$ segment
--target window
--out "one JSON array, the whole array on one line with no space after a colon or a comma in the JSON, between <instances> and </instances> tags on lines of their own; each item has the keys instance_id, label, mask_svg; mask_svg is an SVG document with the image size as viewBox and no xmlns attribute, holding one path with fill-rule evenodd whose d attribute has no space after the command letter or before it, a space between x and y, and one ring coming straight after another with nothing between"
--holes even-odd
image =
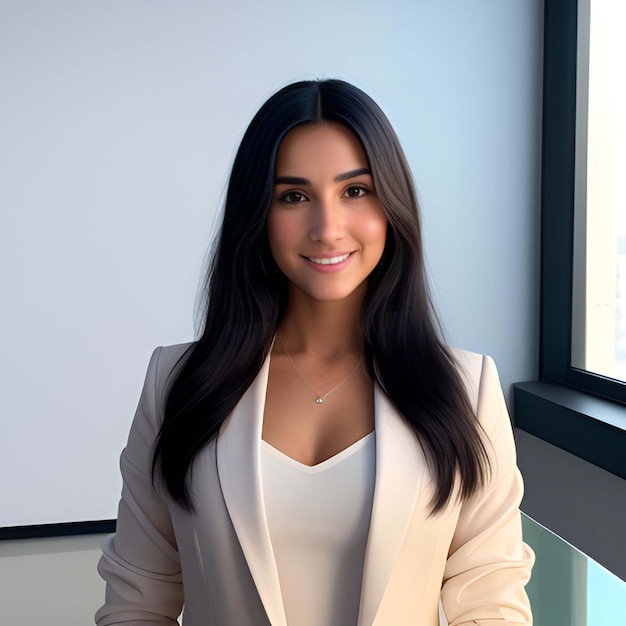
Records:
<instances>
[{"instance_id":1,"label":"window","mask_svg":"<svg viewBox=\"0 0 626 626\"><path fill-rule=\"evenodd\" d=\"M609 67L617 68L608 81L600 80L597 49L603 49L612 58L611 45L624 47L621 41L598 40L597 30L603 23L599 13L609 8L624 14L626 7L621 0L545 0L541 247L541 300L540 381L515 385L515 420L518 427L626 479L626 423L623 340L625 332L624 219L625 205L624 174L606 172L612 167L624 171L625 140L606 151L606 139L615 140L624 127L623 56L610 60ZM611 32L618 33L623 20L614 17ZM609 95L621 98L621 105L606 102ZM613 107L613 118L606 114L607 107ZM611 81L621 89L606 88ZM612 187L606 184L610 174Z\"/></svg>"},{"instance_id":2,"label":"window","mask_svg":"<svg viewBox=\"0 0 626 626\"><path fill-rule=\"evenodd\" d=\"M608 367L598 366L602 331L608 336L607 320L615 311L593 316L585 323L585 312L600 301L599 294L610 292L612 287L615 300L615 267L617 260L616 249L612 263L588 253L608 248L596 241L606 237L607 221L603 215L597 177L593 176L598 149L597 128L589 120L587 102L596 103L589 79L589 4L595 0L570 0L561 3L547 2L546 7L544 62L544 96L542 186L542 319L541 376L546 379L626 403L626 386L614 380ZM593 227L603 224L605 232L598 233ZM594 6L606 4L605 0L596 0ZM574 291L574 276L580 289ZM588 202L590 192L596 203ZM574 242L575 231L578 236L578 246ZM590 128L593 133L588 141ZM588 272L595 273L590 279Z\"/></svg>"},{"instance_id":3,"label":"window","mask_svg":"<svg viewBox=\"0 0 626 626\"><path fill-rule=\"evenodd\" d=\"M626 42L621 31L626 17L626 7L621 0L579 0L577 27L576 114L575 186L574 195L574 252L572 318L572 367L622 382L626 381L626 88L621 76L626 55Z\"/></svg>"}]
</instances>

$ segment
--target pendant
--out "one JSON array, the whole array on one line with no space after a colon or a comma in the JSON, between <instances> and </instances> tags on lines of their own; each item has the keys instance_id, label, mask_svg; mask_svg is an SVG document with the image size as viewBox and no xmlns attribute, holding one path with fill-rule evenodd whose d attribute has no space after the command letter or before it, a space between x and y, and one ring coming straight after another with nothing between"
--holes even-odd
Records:
<instances>
[{"instance_id":1,"label":"pendant","mask_svg":"<svg viewBox=\"0 0 626 626\"><path fill-rule=\"evenodd\" d=\"M323 398L319 396L315 399L315 402L318 404L322 404L323 402Z\"/></svg>"}]
</instances>

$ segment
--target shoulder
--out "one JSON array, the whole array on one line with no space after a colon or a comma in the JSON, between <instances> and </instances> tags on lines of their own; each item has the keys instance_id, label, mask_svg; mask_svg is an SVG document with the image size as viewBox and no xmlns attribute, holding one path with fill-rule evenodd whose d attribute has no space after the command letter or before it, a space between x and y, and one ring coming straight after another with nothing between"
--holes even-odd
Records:
<instances>
[{"instance_id":1,"label":"shoulder","mask_svg":"<svg viewBox=\"0 0 626 626\"><path fill-rule=\"evenodd\" d=\"M484 356L480 354L450 347L449 350L459 374L464 384L473 408L477 409L478 392L483 365Z\"/></svg>"},{"instance_id":2,"label":"shoulder","mask_svg":"<svg viewBox=\"0 0 626 626\"><path fill-rule=\"evenodd\" d=\"M148 368L148 375L152 374L159 382L163 382L163 379L169 378L179 365L183 363L185 358L196 344L192 342L187 343L178 343L171 346L160 346L153 351Z\"/></svg>"},{"instance_id":3,"label":"shoulder","mask_svg":"<svg viewBox=\"0 0 626 626\"><path fill-rule=\"evenodd\" d=\"M193 341L188 343L176 344L168 346L160 346L155 349L150 360L148 368L148 372L153 371L157 377L169 376L173 372L177 365L183 361L185 356L190 353L191 349L196 345Z\"/></svg>"},{"instance_id":4,"label":"shoulder","mask_svg":"<svg viewBox=\"0 0 626 626\"><path fill-rule=\"evenodd\" d=\"M194 342L174 345L157 347L153 352L149 362L142 393L141 404L147 408L149 414L156 418L157 423L161 421L163 408L167 394L178 370L195 344Z\"/></svg>"},{"instance_id":5,"label":"shoulder","mask_svg":"<svg viewBox=\"0 0 626 626\"><path fill-rule=\"evenodd\" d=\"M493 359L489 356L450 347L450 353L457 367L458 371L465 386L468 397L476 415L483 428L492 435L503 427L506 423L510 423L496 365Z\"/></svg>"},{"instance_id":6,"label":"shoulder","mask_svg":"<svg viewBox=\"0 0 626 626\"><path fill-rule=\"evenodd\" d=\"M131 427L125 452L126 458L131 458L136 467L150 467L153 451L153 446L163 421L165 401L176 371L194 344L189 343L157 348L152 352L138 406Z\"/></svg>"}]
</instances>

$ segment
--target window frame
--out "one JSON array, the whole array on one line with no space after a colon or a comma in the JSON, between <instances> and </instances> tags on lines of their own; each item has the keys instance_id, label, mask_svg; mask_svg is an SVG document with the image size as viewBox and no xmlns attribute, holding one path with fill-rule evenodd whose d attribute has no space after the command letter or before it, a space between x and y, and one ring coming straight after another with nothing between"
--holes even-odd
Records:
<instances>
[{"instance_id":1,"label":"window frame","mask_svg":"<svg viewBox=\"0 0 626 626\"><path fill-rule=\"evenodd\" d=\"M578 0L545 0L544 30L543 125L542 136L540 338L539 380L514 385L514 413L516 426L617 475L626 479L626 411L623 406L626 402L626 385L612 379L572 367L572 303L575 199L576 141L577 52Z\"/></svg>"},{"instance_id":2,"label":"window frame","mask_svg":"<svg viewBox=\"0 0 626 626\"><path fill-rule=\"evenodd\" d=\"M543 123L541 215L541 247L542 267L541 299L542 305L541 321L540 374L541 378L626 404L626 385L604 376L576 368L571 366L574 221L576 158L576 118L578 1L574 0L555 2L548 0L546 4L544 52L544 108Z\"/></svg>"}]
</instances>

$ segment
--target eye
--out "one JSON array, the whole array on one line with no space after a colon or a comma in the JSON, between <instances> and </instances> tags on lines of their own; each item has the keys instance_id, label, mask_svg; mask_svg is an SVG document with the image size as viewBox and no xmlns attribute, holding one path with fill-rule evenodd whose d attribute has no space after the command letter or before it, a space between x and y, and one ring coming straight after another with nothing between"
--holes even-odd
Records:
<instances>
[{"instance_id":1,"label":"eye","mask_svg":"<svg viewBox=\"0 0 626 626\"><path fill-rule=\"evenodd\" d=\"M345 195L349 198L354 199L359 198L367 194L370 191L366 187L358 185L354 185L345 190Z\"/></svg>"},{"instance_id":2,"label":"eye","mask_svg":"<svg viewBox=\"0 0 626 626\"><path fill-rule=\"evenodd\" d=\"M280 196L279 200L287 204L295 204L306 201L306 196L302 192L296 191L288 191Z\"/></svg>"}]
</instances>

